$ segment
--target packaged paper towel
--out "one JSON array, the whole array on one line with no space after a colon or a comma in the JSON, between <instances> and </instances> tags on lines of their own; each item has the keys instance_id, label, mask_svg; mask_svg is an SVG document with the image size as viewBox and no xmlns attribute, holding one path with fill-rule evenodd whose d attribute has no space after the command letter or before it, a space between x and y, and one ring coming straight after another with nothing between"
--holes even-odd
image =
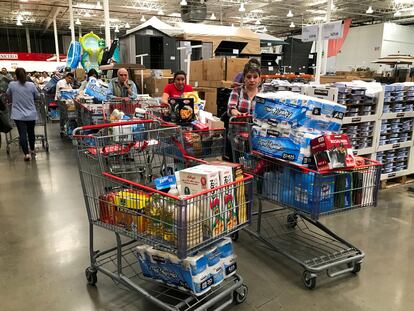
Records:
<instances>
[{"instance_id":1,"label":"packaged paper towel","mask_svg":"<svg viewBox=\"0 0 414 311\"><path fill-rule=\"evenodd\" d=\"M312 97L288 91L281 91L273 93L259 93L256 97L256 104L254 109L253 118L254 122L264 122L276 127L282 122L288 122L292 128L304 127L312 129L312 131L323 131L338 132L341 126L344 115L346 111L346 107L337 103L322 99Z\"/></svg>"}]
</instances>

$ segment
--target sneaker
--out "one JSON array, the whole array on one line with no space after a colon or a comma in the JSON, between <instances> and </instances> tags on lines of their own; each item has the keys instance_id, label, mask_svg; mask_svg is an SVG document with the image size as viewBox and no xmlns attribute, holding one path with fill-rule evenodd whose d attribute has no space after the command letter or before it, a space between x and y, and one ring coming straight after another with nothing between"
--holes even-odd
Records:
<instances>
[{"instance_id":1,"label":"sneaker","mask_svg":"<svg viewBox=\"0 0 414 311\"><path fill-rule=\"evenodd\" d=\"M31 155L30 154L26 154L24 157L24 161L30 161L31 159Z\"/></svg>"}]
</instances>

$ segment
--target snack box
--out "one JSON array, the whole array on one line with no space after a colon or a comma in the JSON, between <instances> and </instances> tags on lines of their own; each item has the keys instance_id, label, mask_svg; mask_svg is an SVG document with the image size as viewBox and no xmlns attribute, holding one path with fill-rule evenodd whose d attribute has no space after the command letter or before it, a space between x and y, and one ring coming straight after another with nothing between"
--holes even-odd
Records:
<instances>
[{"instance_id":1,"label":"snack box","mask_svg":"<svg viewBox=\"0 0 414 311\"><path fill-rule=\"evenodd\" d=\"M177 188L180 195L189 195L198 194L204 191L218 187L220 184L220 175L218 170L214 170L204 165L199 165L176 172ZM204 234L207 239L223 233L224 229L224 220L222 216L222 199L217 190L209 193L206 195L202 195L191 200L190 205L193 208L199 208L202 215L203 220Z\"/></svg>"}]
</instances>

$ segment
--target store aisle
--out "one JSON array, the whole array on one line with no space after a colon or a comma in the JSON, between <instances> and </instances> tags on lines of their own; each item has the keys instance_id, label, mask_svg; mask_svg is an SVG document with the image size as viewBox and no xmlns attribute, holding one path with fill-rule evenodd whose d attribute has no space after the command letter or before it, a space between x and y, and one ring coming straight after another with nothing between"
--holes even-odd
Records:
<instances>
[{"instance_id":1,"label":"store aisle","mask_svg":"<svg viewBox=\"0 0 414 311\"><path fill-rule=\"evenodd\" d=\"M97 288L86 286L84 270L88 265L88 225L75 158L70 143L62 142L58 136L57 126L53 125L50 137L50 154L39 153L36 161L24 163L15 146L12 158L8 159L3 146L0 152L0 298L3 310L146 310L159 310L143 298L118 287L105 276L98 274ZM361 311L414 310L413 282L414 270L411 262L414 257L414 194L406 191L406 186L380 192L380 207L327 217L323 220L329 227L365 251L366 257L359 276L347 276L335 280L319 277L316 291L304 290L301 280L302 270L282 257L265 249L242 233L236 248L239 260L239 271L249 288L249 295L246 303L233 307L228 310L346 310ZM101 229L98 244L103 248L112 244L113 235Z\"/></svg>"}]
</instances>

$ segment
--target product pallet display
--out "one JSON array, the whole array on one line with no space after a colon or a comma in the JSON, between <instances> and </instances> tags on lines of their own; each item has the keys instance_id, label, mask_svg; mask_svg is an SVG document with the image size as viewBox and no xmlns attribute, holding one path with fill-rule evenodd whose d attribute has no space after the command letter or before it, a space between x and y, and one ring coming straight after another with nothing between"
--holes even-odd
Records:
<instances>
[{"instance_id":1,"label":"product pallet display","mask_svg":"<svg viewBox=\"0 0 414 311\"><path fill-rule=\"evenodd\" d=\"M316 86L309 86L305 88L305 94L311 96L330 100L346 106L347 108L342 124L342 133L348 134L354 150L354 154L359 156L362 155L374 159L374 155L376 148L376 130L379 117L382 110L383 96L383 92L378 92L368 95L365 88L358 85L337 83L335 87L326 85Z\"/></svg>"},{"instance_id":2,"label":"product pallet display","mask_svg":"<svg viewBox=\"0 0 414 311\"><path fill-rule=\"evenodd\" d=\"M414 163L411 159L414 155L413 141L414 107L414 84L396 83L384 86L384 100L382 110L382 114L379 118L376 128L377 137L376 148L376 159L382 162L383 166L381 174L382 186L384 188L388 180L400 178L414 173ZM406 182L404 177L400 182Z\"/></svg>"}]
</instances>

